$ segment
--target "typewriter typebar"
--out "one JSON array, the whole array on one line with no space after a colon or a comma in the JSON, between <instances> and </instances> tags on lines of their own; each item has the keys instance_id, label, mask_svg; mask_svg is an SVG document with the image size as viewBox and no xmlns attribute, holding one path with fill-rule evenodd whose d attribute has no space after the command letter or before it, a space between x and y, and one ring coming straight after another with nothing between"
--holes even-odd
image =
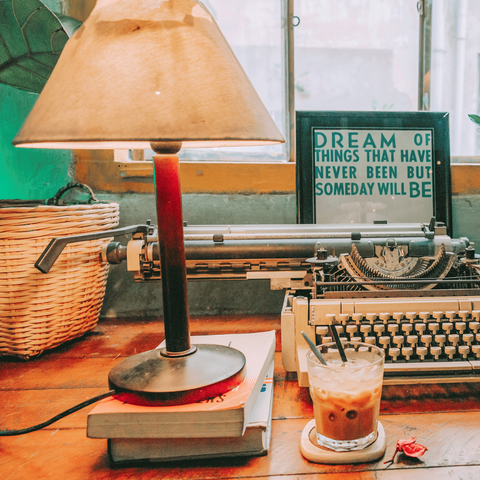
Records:
<instances>
[{"instance_id":1,"label":"typewriter typebar","mask_svg":"<svg viewBox=\"0 0 480 480\"><path fill-rule=\"evenodd\" d=\"M297 372L300 386L308 386L306 362L307 344L300 333L304 331L319 344L330 341L332 328L337 328L340 338L375 344L384 349L386 356L385 383L480 381L480 266L474 245L465 238L453 239L446 234L445 226L432 220L427 224L282 225L185 226L185 245L188 280L222 279L269 279L271 289L284 289L286 293L281 315L282 329L282 359L287 371ZM102 254L105 261L116 263L126 259L128 270L133 271L136 281L153 281L161 278L157 238L153 227L136 232L126 247L116 243L109 244Z\"/></svg>"}]
</instances>

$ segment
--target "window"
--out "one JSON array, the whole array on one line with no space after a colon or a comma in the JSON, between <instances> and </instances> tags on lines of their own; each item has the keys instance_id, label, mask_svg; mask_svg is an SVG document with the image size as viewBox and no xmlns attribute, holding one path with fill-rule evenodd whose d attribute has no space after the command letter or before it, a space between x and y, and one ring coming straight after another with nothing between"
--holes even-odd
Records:
<instances>
[{"instance_id":1,"label":"window","mask_svg":"<svg viewBox=\"0 0 480 480\"><path fill-rule=\"evenodd\" d=\"M425 84L426 95L422 109L439 112L449 112L450 120L451 153L453 157L480 156L480 134L475 126L468 118L469 113L480 114L480 40L477 33L480 21L480 3L466 0L338 0L334 2L327 0L294 0L294 13L301 23L295 29L295 110L378 110L414 111L418 109L418 93L421 81ZM425 54L420 56L420 10L428 19L424 26ZM418 75L419 66L425 64L425 77Z\"/></svg>"},{"instance_id":2,"label":"window","mask_svg":"<svg viewBox=\"0 0 480 480\"><path fill-rule=\"evenodd\" d=\"M480 155L480 136L475 125L468 118L467 113L480 113L480 43L476 34L480 20L480 3L459 0L299 0L203 0L206 6L215 18L273 118L287 139L289 135L288 108L284 98L290 98L295 110L310 111L352 110L369 111L418 111L419 86L428 93L423 96L424 110L450 112L451 153L453 157ZM268 147L213 149L185 149L180 152L181 160L197 162L284 162L291 159L287 144ZM285 70L289 64L289 50L285 47L286 23L282 20L289 7L293 10L294 20L293 37L294 79L290 97ZM424 55L420 55L420 35L426 40ZM120 172L125 177L136 176L121 167ZM423 32L420 13L421 7L426 18ZM419 75L419 64L424 66L425 76ZM147 150L145 157L150 159L152 152ZM131 154L130 159L139 158Z\"/></svg>"}]
</instances>

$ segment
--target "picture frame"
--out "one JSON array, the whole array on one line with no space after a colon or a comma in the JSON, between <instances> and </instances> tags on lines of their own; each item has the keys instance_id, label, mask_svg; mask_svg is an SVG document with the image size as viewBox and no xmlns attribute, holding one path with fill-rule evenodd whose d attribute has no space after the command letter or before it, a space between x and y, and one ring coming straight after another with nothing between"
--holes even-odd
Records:
<instances>
[{"instance_id":1,"label":"picture frame","mask_svg":"<svg viewBox=\"0 0 480 480\"><path fill-rule=\"evenodd\" d=\"M428 223L432 216L446 225L448 235L452 233L451 180L450 169L449 114L444 112L309 111L297 111L296 116L296 168L297 222L305 224L392 223Z\"/></svg>"}]
</instances>

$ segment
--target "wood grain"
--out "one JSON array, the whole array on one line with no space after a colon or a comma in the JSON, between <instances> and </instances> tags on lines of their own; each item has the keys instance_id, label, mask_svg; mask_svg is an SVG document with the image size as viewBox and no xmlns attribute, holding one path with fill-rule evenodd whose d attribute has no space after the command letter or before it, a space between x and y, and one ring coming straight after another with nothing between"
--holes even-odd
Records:
<instances>
[{"instance_id":1,"label":"wood grain","mask_svg":"<svg viewBox=\"0 0 480 480\"><path fill-rule=\"evenodd\" d=\"M106 441L86 439L84 428L45 430L20 437L13 437L0 440L0 471L4 478L22 478L14 476L22 474L24 478L68 478L72 480L90 478L112 478L116 479L139 478L185 479L269 477L299 475L335 474L340 475L356 473L356 478L374 478L370 473L375 472L375 478L401 478L396 471L400 470L411 479L414 471L443 467L448 468L457 467L457 471L464 467L478 468L480 455L480 433L477 427L480 417L480 413L443 413L439 414L401 415L382 416L381 420L385 428L387 437L387 459L391 456L397 439L413 435L417 436L418 441L428 446L429 450L421 459L410 459L399 454L395 463L387 468L382 461L367 464L339 466L317 465L304 460L299 451L299 441L302 430L307 422L301 419L274 420L273 425L271 449L269 455L263 457L223 459L156 464L153 473L147 466L123 467L111 467L106 456ZM104 471L104 476L95 476L98 471ZM38 472L44 472L46 476L41 476ZM55 469L49 470L53 464Z\"/></svg>"},{"instance_id":2,"label":"wood grain","mask_svg":"<svg viewBox=\"0 0 480 480\"><path fill-rule=\"evenodd\" d=\"M429 449L421 459L410 459L400 454L393 465L387 467L382 460L370 464L339 466L316 465L305 460L299 450L300 437L304 427L314 415L308 389L297 387L296 374L285 372L281 359L281 351L276 351L272 438L270 453L263 457L222 459L120 467L110 465L107 454L106 441L86 438L86 417L90 406L40 431L26 435L0 438L0 479L7 479L137 479L270 479L335 480L340 479L381 480L414 479L476 479L480 477L480 398L478 384L392 386L384 387L380 418L387 435L387 458L392 456L397 439L414 436ZM112 365L134 352L156 346L162 340L163 330L157 318L145 321L111 320L100 322L95 332L27 362L14 359L0 358L0 399L1 405L0 428L17 429L37 424L76 404L107 390L107 377ZM253 317L196 318L192 322L192 334L245 332L276 329L280 341L279 318Z\"/></svg>"}]
</instances>

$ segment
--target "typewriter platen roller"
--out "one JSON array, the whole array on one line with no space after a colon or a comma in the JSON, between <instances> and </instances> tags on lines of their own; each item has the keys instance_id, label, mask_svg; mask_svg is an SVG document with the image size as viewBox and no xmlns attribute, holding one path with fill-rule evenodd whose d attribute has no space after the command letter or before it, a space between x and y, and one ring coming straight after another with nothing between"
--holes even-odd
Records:
<instances>
[{"instance_id":1,"label":"typewriter platen roller","mask_svg":"<svg viewBox=\"0 0 480 480\"><path fill-rule=\"evenodd\" d=\"M480 381L480 268L474 246L467 238L453 239L447 235L445 227L433 219L427 224L275 225L259 226L249 225L184 227L188 279L270 279L271 289L286 289L286 294L282 311L282 353L285 370L297 372L300 386L308 386L305 358L307 346L301 334L302 330L318 343L331 341L331 328L336 328L342 338L376 344L386 351L386 383ZM127 247L112 243L104 252L104 260L116 263L126 258L128 269L134 271L136 281L150 281L161 278L156 235L152 227L135 234Z\"/></svg>"}]
</instances>

